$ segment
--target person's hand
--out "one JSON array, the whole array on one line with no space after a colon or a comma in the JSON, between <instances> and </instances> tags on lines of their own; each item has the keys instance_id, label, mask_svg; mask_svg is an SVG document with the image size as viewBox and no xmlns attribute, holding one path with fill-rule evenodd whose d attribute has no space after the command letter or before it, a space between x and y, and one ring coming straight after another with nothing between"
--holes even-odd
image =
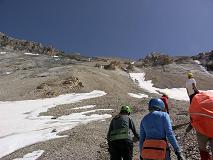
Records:
<instances>
[{"instance_id":1,"label":"person's hand","mask_svg":"<svg viewBox=\"0 0 213 160\"><path fill-rule=\"evenodd\" d=\"M177 157L178 160L185 160L185 158L181 152L180 151L176 151L175 153Z\"/></svg>"},{"instance_id":2,"label":"person's hand","mask_svg":"<svg viewBox=\"0 0 213 160\"><path fill-rule=\"evenodd\" d=\"M200 93L199 90L196 90L195 92L196 94Z\"/></svg>"},{"instance_id":3,"label":"person's hand","mask_svg":"<svg viewBox=\"0 0 213 160\"><path fill-rule=\"evenodd\" d=\"M133 140L134 144L135 142L139 141L139 138L135 136L134 135Z\"/></svg>"}]
</instances>

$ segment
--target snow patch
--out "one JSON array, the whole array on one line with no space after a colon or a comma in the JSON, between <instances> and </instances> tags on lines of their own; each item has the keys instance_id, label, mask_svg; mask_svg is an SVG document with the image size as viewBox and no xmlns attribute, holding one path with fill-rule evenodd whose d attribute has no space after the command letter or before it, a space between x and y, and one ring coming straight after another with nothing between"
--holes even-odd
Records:
<instances>
[{"instance_id":1,"label":"snow patch","mask_svg":"<svg viewBox=\"0 0 213 160\"><path fill-rule=\"evenodd\" d=\"M202 63L200 61L196 60L193 61L200 65Z\"/></svg>"},{"instance_id":2,"label":"snow patch","mask_svg":"<svg viewBox=\"0 0 213 160\"><path fill-rule=\"evenodd\" d=\"M28 53L23 53L26 55L38 56L40 54Z\"/></svg>"},{"instance_id":3,"label":"snow patch","mask_svg":"<svg viewBox=\"0 0 213 160\"><path fill-rule=\"evenodd\" d=\"M128 93L128 95L135 98L140 98L138 99L143 98L148 98L148 95L142 94L143 93L136 94L132 93Z\"/></svg>"},{"instance_id":4,"label":"snow patch","mask_svg":"<svg viewBox=\"0 0 213 160\"><path fill-rule=\"evenodd\" d=\"M83 109L88 109L96 107L93 105L87 105L89 106L78 107L72 108L72 110Z\"/></svg>"},{"instance_id":5,"label":"snow patch","mask_svg":"<svg viewBox=\"0 0 213 160\"><path fill-rule=\"evenodd\" d=\"M1 55L7 54L7 52L0 52L0 56Z\"/></svg>"},{"instance_id":6,"label":"snow patch","mask_svg":"<svg viewBox=\"0 0 213 160\"><path fill-rule=\"evenodd\" d=\"M44 150L37 150L39 151L34 151L31 153L29 153L23 156L25 157L22 158L17 158L12 160L35 160L41 156L44 152Z\"/></svg>"},{"instance_id":7,"label":"snow patch","mask_svg":"<svg viewBox=\"0 0 213 160\"><path fill-rule=\"evenodd\" d=\"M188 96L185 88L174 88L170 89L166 88L167 89L162 89L154 87L153 88L153 84L151 80L145 81L145 73L130 73L130 76L134 82L138 84L140 88L141 88L151 93L156 93L156 94L160 93L158 91L165 93L171 98L179 100L183 100L188 101L189 99L189 97Z\"/></svg>"},{"instance_id":8,"label":"snow patch","mask_svg":"<svg viewBox=\"0 0 213 160\"><path fill-rule=\"evenodd\" d=\"M110 75L104 73L100 73L105 76L110 77Z\"/></svg>"},{"instance_id":9,"label":"snow patch","mask_svg":"<svg viewBox=\"0 0 213 160\"><path fill-rule=\"evenodd\" d=\"M29 145L48 140L63 137L67 137L57 135L58 133L72 128L80 124L84 124L93 121L106 119L112 116L109 114L95 114L95 112L100 111L109 111L109 109L99 109L82 112L76 113L71 114L66 116L62 116L56 119L52 119L51 120L52 116L37 116L42 112L46 112L50 108L56 107L58 105L74 103L87 99L94 98L106 95L106 92L96 90L89 93L67 94L52 98L40 99L35 100L15 101L6 101L4 102L0 101L0 149L0 158L9 154L19 149ZM88 115L86 114L91 113Z\"/></svg>"},{"instance_id":10,"label":"snow patch","mask_svg":"<svg viewBox=\"0 0 213 160\"><path fill-rule=\"evenodd\" d=\"M145 81L145 73L130 73L130 76L134 82L138 84L140 88L142 88L147 91L151 93L159 93L157 92L155 87L153 87L153 84L151 80Z\"/></svg>"},{"instance_id":11,"label":"snow patch","mask_svg":"<svg viewBox=\"0 0 213 160\"><path fill-rule=\"evenodd\" d=\"M8 75L12 73L13 72L7 72L4 74Z\"/></svg>"}]
</instances>

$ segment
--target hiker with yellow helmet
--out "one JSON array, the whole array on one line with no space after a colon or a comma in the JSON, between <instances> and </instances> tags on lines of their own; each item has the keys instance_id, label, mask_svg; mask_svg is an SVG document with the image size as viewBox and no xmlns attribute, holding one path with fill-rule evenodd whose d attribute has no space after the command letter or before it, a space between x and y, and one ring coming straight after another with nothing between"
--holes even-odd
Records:
<instances>
[{"instance_id":1,"label":"hiker with yellow helmet","mask_svg":"<svg viewBox=\"0 0 213 160\"><path fill-rule=\"evenodd\" d=\"M196 82L194 78L193 73L189 72L188 75L188 79L186 81L186 87L187 93L190 99L190 105L192 101L192 99L197 93L199 93L199 92L196 86Z\"/></svg>"},{"instance_id":2,"label":"hiker with yellow helmet","mask_svg":"<svg viewBox=\"0 0 213 160\"><path fill-rule=\"evenodd\" d=\"M131 110L130 106L124 105L121 109L119 114L114 117L111 122L110 125L107 136L108 143L109 147L110 159L113 160L121 160L119 159L123 158L123 160L132 160L133 154L133 142L132 137L130 133L130 129L131 130L135 137L139 140L139 135L136 130L135 125L133 121L130 116Z\"/></svg>"}]
</instances>

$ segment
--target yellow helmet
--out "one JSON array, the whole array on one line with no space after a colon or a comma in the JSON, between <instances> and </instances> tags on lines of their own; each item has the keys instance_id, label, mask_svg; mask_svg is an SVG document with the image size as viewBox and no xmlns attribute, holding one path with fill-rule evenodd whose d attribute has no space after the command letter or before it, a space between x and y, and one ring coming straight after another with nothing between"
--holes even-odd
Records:
<instances>
[{"instance_id":1,"label":"yellow helmet","mask_svg":"<svg viewBox=\"0 0 213 160\"><path fill-rule=\"evenodd\" d=\"M188 75L189 78L193 77L193 73L189 72Z\"/></svg>"}]
</instances>

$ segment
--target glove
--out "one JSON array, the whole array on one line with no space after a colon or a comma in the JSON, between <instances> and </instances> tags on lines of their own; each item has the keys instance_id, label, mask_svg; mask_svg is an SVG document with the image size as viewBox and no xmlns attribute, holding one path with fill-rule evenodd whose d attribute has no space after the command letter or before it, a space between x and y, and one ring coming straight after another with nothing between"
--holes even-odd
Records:
<instances>
[{"instance_id":1,"label":"glove","mask_svg":"<svg viewBox=\"0 0 213 160\"><path fill-rule=\"evenodd\" d=\"M181 152L180 151L176 151L175 153L177 157L178 160L185 160L185 158Z\"/></svg>"}]
</instances>

